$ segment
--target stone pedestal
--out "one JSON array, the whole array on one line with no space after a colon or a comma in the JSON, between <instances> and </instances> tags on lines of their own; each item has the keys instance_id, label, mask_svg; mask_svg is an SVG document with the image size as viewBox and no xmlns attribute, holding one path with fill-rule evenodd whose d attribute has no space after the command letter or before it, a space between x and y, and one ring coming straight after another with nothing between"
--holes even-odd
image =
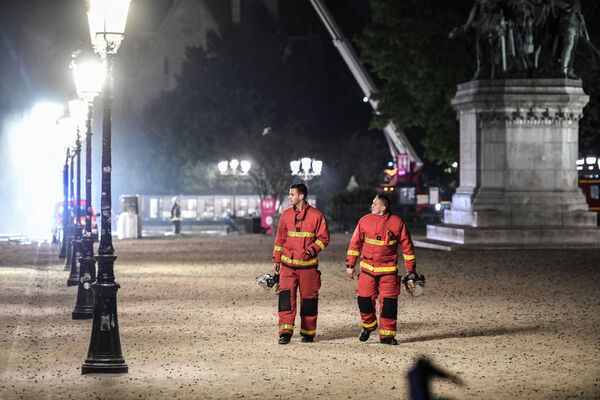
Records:
<instances>
[{"instance_id":1,"label":"stone pedestal","mask_svg":"<svg viewBox=\"0 0 600 400\"><path fill-rule=\"evenodd\" d=\"M565 245L600 245L600 231L596 226L596 215L589 211L584 196L578 188L576 162L578 155L578 123L588 99L581 86L581 81L560 79L524 79L510 80L475 81L459 85L457 93L452 102L460 121L460 185L453 197L451 208L444 213L444 224L427 226L427 239L460 244L509 244L533 246L550 244Z\"/></svg>"}]
</instances>

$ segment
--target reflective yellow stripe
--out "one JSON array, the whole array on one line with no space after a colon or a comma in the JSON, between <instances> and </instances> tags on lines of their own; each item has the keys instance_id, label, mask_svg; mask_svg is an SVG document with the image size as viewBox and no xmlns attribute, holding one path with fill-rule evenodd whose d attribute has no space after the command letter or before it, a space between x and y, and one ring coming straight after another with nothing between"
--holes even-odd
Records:
<instances>
[{"instance_id":1,"label":"reflective yellow stripe","mask_svg":"<svg viewBox=\"0 0 600 400\"><path fill-rule=\"evenodd\" d=\"M381 240L378 240L365 237L365 242L371 244L376 245L383 246L385 242Z\"/></svg>"},{"instance_id":2,"label":"reflective yellow stripe","mask_svg":"<svg viewBox=\"0 0 600 400\"><path fill-rule=\"evenodd\" d=\"M360 267L375 273L382 272L393 272L398 270L397 266L389 266L375 267L364 262L365 261L360 261L360 264L359 262Z\"/></svg>"},{"instance_id":3,"label":"reflective yellow stripe","mask_svg":"<svg viewBox=\"0 0 600 400\"><path fill-rule=\"evenodd\" d=\"M283 325L279 327L279 331L286 330L292 330L294 329L294 325L286 324Z\"/></svg>"},{"instance_id":4,"label":"reflective yellow stripe","mask_svg":"<svg viewBox=\"0 0 600 400\"><path fill-rule=\"evenodd\" d=\"M301 334L308 335L315 335L316 330L307 330L301 329L300 332Z\"/></svg>"},{"instance_id":5,"label":"reflective yellow stripe","mask_svg":"<svg viewBox=\"0 0 600 400\"><path fill-rule=\"evenodd\" d=\"M348 250L347 253L347 255L353 256L357 256L361 253L359 251L353 250Z\"/></svg>"},{"instance_id":6,"label":"reflective yellow stripe","mask_svg":"<svg viewBox=\"0 0 600 400\"><path fill-rule=\"evenodd\" d=\"M394 336L396 335L396 331L385 330L381 330L379 331L380 335L387 336Z\"/></svg>"},{"instance_id":7,"label":"reflective yellow stripe","mask_svg":"<svg viewBox=\"0 0 600 400\"><path fill-rule=\"evenodd\" d=\"M415 255L413 255L403 254L403 255L404 260L411 261L409 260L413 260L415 259Z\"/></svg>"},{"instance_id":8,"label":"reflective yellow stripe","mask_svg":"<svg viewBox=\"0 0 600 400\"><path fill-rule=\"evenodd\" d=\"M316 233L312 232L302 232L288 231L288 236L295 237L314 237Z\"/></svg>"},{"instance_id":9,"label":"reflective yellow stripe","mask_svg":"<svg viewBox=\"0 0 600 400\"><path fill-rule=\"evenodd\" d=\"M371 323L362 323L362 326L367 329L370 328L371 328L377 325L377 321L376 320Z\"/></svg>"},{"instance_id":10,"label":"reflective yellow stripe","mask_svg":"<svg viewBox=\"0 0 600 400\"><path fill-rule=\"evenodd\" d=\"M318 258L314 258L306 261L298 260L294 260L286 256L282 256L281 259L282 261L287 263L289 264L301 266L309 266L316 265L318 262Z\"/></svg>"},{"instance_id":11,"label":"reflective yellow stripe","mask_svg":"<svg viewBox=\"0 0 600 400\"><path fill-rule=\"evenodd\" d=\"M283 251L283 247L279 246L274 246L274 251Z\"/></svg>"},{"instance_id":12,"label":"reflective yellow stripe","mask_svg":"<svg viewBox=\"0 0 600 400\"><path fill-rule=\"evenodd\" d=\"M325 248L325 244L323 242L318 239L314 242L323 250Z\"/></svg>"},{"instance_id":13,"label":"reflective yellow stripe","mask_svg":"<svg viewBox=\"0 0 600 400\"><path fill-rule=\"evenodd\" d=\"M381 240L373 239L365 237L365 242L371 244L381 246L386 246L385 241ZM390 240L387 245L390 246L395 244L398 242L395 240Z\"/></svg>"}]
</instances>

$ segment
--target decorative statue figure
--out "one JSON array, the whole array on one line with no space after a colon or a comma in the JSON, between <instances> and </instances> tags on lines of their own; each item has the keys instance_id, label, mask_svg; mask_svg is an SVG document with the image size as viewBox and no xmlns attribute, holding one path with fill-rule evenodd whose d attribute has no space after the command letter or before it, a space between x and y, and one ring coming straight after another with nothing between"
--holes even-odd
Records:
<instances>
[{"instance_id":1,"label":"decorative statue figure","mask_svg":"<svg viewBox=\"0 0 600 400\"><path fill-rule=\"evenodd\" d=\"M582 13L580 0L475 0L466 22L463 26L455 28L449 35L451 39L459 32L467 33L474 32L476 56L476 70L472 80L483 78L496 79L500 65L503 73L509 71L513 66L527 77L532 77L546 63L562 77L576 79L573 64L576 48L580 38L600 60L600 52L590 41ZM484 67L484 59L487 53L489 69Z\"/></svg>"}]
</instances>

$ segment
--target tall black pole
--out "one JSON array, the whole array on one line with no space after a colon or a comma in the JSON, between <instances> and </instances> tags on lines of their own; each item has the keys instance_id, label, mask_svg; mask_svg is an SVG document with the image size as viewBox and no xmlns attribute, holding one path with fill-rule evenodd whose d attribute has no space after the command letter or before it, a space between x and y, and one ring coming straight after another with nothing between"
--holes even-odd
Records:
<instances>
[{"instance_id":1,"label":"tall black pole","mask_svg":"<svg viewBox=\"0 0 600 400\"><path fill-rule=\"evenodd\" d=\"M95 294L95 300L91 339L87 358L82 367L82 374L91 373L128 373L128 367L123 358L121 348L117 315L117 292L120 286L115 282L114 269L114 263L116 259L112 243L111 224L111 121L112 95L112 72L113 54L107 52L105 60L106 64L106 80L103 90L102 175L101 212L101 234L97 258L98 264L98 275L93 287Z\"/></svg>"},{"instance_id":2,"label":"tall black pole","mask_svg":"<svg viewBox=\"0 0 600 400\"><path fill-rule=\"evenodd\" d=\"M70 273L67 282L67 286L76 286L79 282L79 275L81 251L82 225L81 224L81 145L79 128L77 128L76 147L75 145L74 157L77 157L76 172L77 170L76 185L76 197L73 202L75 210L74 216L75 222L72 227L72 238L71 243L72 247L71 254Z\"/></svg>"},{"instance_id":3,"label":"tall black pole","mask_svg":"<svg viewBox=\"0 0 600 400\"><path fill-rule=\"evenodd\" d=\"M70 163L69 184L70 190L69 190L68 213L68 221L66 237L67 239L66 248L66 252L65 265L64 270L71 270L72 260L72 242L74 231L73 220L74 216L73 212L74 208L74 155L72 151L70 154Z\"/></svg>"},{"instance_id":4,"label":"tall black pole","mask_svg":"<svg viewBox=\"0 0 600 400\"><path fill-rule=\"evenodd\" d=\"M66 152L65 163L63 169L63 190L64 200L62 214L62 225L61 246L60 251L59 258L65 258L67 250L67 242L68 220L69 216L68 193L69 163L69 150L67 147Z\"/></svg>"},{"instance_id":5,"label":"tall black pole","mask_svg":"<svg viewBox=\"0 0 600 400\"><path fill-rule=\"evenodd\" d=\"M91 146L92 128L92 118L93 104L90 100L88 106L86 124L86 183L85 187L86 193L86 200L85 231L81 242L82 256L80 259L80 276L77 294L76 304L72 314L72 319L89 319L93 317L94 301L94 293L92 287L92 283L96 280L94 249L93 250L94 240L91 221L92 220L91 169L92 150Z\"/></svg>"}]
</instances>

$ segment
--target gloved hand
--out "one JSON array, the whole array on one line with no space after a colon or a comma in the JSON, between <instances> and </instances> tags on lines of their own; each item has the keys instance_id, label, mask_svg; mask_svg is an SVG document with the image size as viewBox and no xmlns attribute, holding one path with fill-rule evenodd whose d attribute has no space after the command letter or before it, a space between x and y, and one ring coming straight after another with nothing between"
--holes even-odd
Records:
<instances>
[{"instance_id":1,"label":"gloved hand","mask_svg":"<svg viewBox=\"0 0 600 400\"><path fill-rule=\"evenodd\" d=\"M278 274L280 270L281 264L282 263L274 263L274 269L275 273L277 273Z\"/></svg>"},{"instance_id":2,"label":"gloved hand","mask_svg":"<svg viewBox=\"0 0 600 400\"><path fill-rule=\"evenodd\" d=\"M402 277L401 281L402 285L407 292L409 294L414 297L420 296L423 292L425 285L425 275L419 275L414 269L413 272L409 273Z\"/></svg>"},{"instance_id":3,"label":"gloved hand","mask_svg":"<svg viewBox=\"0 0 600 400\"><path fill-rule=\"evenodd\" d=\"M355 269L354 271L354 266L346 265L346 272L347 276L351 279L354 279Z\"/></svg>"}]
</instances>

